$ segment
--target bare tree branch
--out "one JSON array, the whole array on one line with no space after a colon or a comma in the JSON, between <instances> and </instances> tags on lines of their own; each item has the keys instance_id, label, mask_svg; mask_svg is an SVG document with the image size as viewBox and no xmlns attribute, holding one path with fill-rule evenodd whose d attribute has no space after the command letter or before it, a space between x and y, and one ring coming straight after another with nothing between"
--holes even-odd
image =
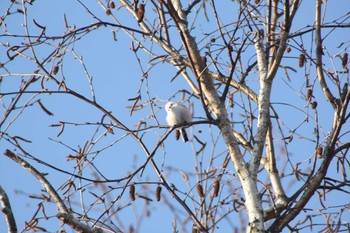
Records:
<instances>
[{"instance_id":1,"label":"bare tree branch","mask_svg":"<svg viewBox=\"0 0 350 233\"><path fill-rule=\"evenodd\" d=\"M59 212L56 216L65 223L69 225L72 229L89 233L103 232L99 229L93 229L87 225L82 223L74 218L72 214L71 214L59 195L46 178L38 171L34 167L11 151L7 149L3 154L18 164L32 174L43 186L48 194L53 198L54 202L58 208Z\"/></svg>"}]
</instances>

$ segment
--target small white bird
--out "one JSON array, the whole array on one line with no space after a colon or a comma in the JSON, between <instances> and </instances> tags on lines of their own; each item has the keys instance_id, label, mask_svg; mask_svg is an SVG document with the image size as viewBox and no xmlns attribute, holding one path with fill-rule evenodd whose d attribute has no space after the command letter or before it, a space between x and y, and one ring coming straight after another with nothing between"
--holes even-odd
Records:
<instances>
[{"instance_id":1,"label":"small white bird","mask_svg":"<svg viewBox=\"0 0 350 233\"><path fill-rule=\"evenodd\" d=\"M192 117L188 109L184 106L178 103L170 102L165 105L165 110L167 113L166 122L167 120L168 125L172 127L179 124L189 123L192 121ZM188 142L188 137L184 127L181 127L180 129L176 131L176 140L180 139L179 138L179 133L181 133L184 142Z\"/></svg>"}]
</instances>

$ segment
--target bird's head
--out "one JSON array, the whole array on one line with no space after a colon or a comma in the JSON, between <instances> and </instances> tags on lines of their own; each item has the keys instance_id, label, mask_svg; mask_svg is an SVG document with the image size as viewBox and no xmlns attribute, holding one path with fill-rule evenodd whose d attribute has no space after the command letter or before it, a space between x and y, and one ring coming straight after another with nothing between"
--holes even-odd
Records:
<instances>
[{"instance_id":1,"label":"bird's head","mask_svg":"<svg viewBox=\"0 0 350 233\"><path fill-rule=\"evenodd\" d=\"M170 111L172 107L176 105L176 103L172 102L168 102L165 106L165 111L168 112Z\"/></svg>"}]
</instances>

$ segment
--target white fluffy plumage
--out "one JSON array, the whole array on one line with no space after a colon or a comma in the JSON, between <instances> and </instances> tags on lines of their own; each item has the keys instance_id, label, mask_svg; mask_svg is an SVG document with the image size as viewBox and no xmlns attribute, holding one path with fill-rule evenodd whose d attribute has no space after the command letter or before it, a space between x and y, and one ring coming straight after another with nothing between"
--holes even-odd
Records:
<instances>
[{"instance_id":1,"label":"white fluffy plumage","mask_svg":"<svg viewBox=\"0 0 350 233\"><path fill-rule=\"evenodd\" d=\"M186 123L190 123L192 121L192 117L188 109L184 106L178 103L172 102L168 102L165 106L165 110L167 114L166 120L169 126L173 127L173 126ZM188 142L187 132L186 134L185 128L182 127L179 129L182 136L184 142Z\"/></svg>"}]
</instances>

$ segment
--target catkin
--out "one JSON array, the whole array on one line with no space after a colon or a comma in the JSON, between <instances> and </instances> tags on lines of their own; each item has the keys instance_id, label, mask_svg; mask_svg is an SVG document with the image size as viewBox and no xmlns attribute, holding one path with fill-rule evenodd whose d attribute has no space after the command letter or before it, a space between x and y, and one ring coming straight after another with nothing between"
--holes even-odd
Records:
<instances>
[{"instance_id":1,"label":"catkin","mask_svg":"<svg viewBox=\"0 0 350 233\"><path fill-rule=\"evenodd\" d=\"M300 54L299 59L299 67L303 67L305 63L305 55L304 54Z\"/></svg>"},{"instance_id":2,"label":"catkin","mask_svg":"<svg viewBox=\"0 0 350 233\"><path fill-rule=\"evenodd\" d=\"M143 20L145 12L145 6L144 4L140 4L138 9L137 12L137 17L138 23L141 23Z\"/></svg>"},{"instance_id":3,"label":"catkin","mask_svg":"<svg viewBox=\"0 0 350 233\"><path fill-rule=\"evenodd\" d=\"M313 102L312 103L312 109L316 109L317 107L317 102L315 101Z\"/></svg>"},{"instance_id":4,"label":"catkin","mask_svg":"<svg viewBox=\"0 0 350 233\"><path fill-rule=\"evenodd\" d=\"M343 55L342 62L342 66L345 70L346 69L348 61L348 53L346 53Z\"/></svg>"},{"instance_id":5,"label":"catkin","mask_svg":"<svg viewBox=\"0 0 350 233\"><path fill-rule=\"evenodd\" d=\"M318 146L317 149L316 153L318 158L321 158L323 153L323 147L322 146Z\"/></svg>"},{"instance_id":6,"label":"catkin","mask_svg":"<svg viewBox=\"0 0 350 233\"><path fill-rule=\"evenodd\" d=\"M131 201L134 201L135 199L135 187L133 183L131 186L130 184L129 193L129 194Z\"/></svg>"},{"instance_id":7,"label":"catkin","mask_svg":"<svg viewBox=\"0 0 350 233\"><path fill-rule=\"evenodd\" d=\"M213 197L217 197L220 189L220 181L217 179L215 179L214 182L213 193Z\"/></svg>"},{"instance_id":8,"label":"catkin","mask_svg":"<svg viewBox=\"0 0 350 233\"><path fill-rule=\"evenodd\" d=\"M200 198L204 197L204 195L203 188L201 184L198 184L196 188L197 190L197 194L198 192L199 197L202 197Z\"/></svg>"},{"instance_id":9,"label":"catkin","mask_svg":"<svg viewBox=\"0 0 350 233\"><path fill-rule=\"evenodd\" d=\"M161 193L162 187L161 186L157 186L156 191L156 200L159 201L160 201L161 197Z\"/></svg>"},{"instance_id":10,"label":"catkin","mask_svg":"<svg viewBox=\"0 0 350 233\"><path fill-rule=\"evenodd\" d=\"M310 102L313 96L313 90L312 89L308 89L307 92L307 98L308 102Z\"/></svg>"}]
</instances>

